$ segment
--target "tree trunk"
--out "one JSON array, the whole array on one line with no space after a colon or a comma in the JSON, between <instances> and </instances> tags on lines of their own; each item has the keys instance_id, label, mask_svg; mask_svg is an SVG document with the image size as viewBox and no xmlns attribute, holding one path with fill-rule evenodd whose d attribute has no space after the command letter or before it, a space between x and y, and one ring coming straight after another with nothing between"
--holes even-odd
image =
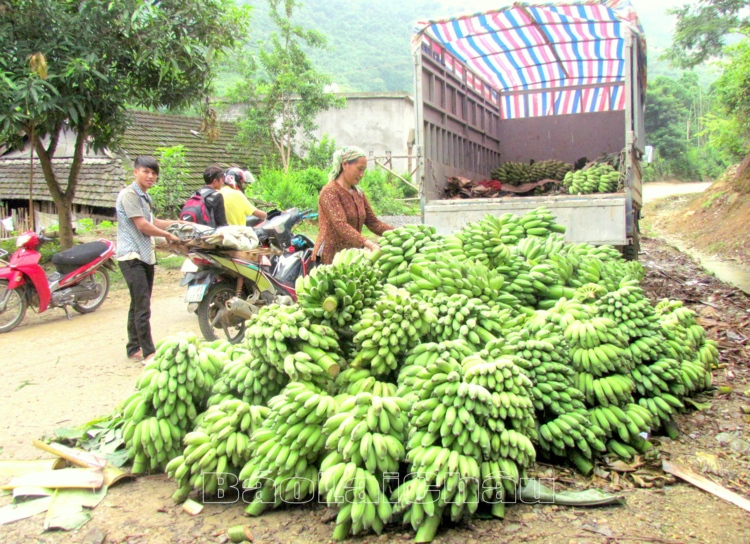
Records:
<instances>
[{"instance_id":1,"label":"tree trunk","mask_svg":"<svg viewBox=\"0 0 750 544\"><path fill-rule=\"evenodd\" d=\"M64 192L60 186L53 169L52 164L59 134L59 127L51 139L49 148L45 148L41 143L41 139L37 138L36 143L36 149L48 188L58 211L58 217L60 237L60 244L63 250L73 246L72 212L72 204L74 200L78 180L78 176L83 160L83 153L87 132L87 123L83 122L81 127L77 127L77 134L73 159L65 191Z\"/></svg>"},{"instance_id":2,"label":"tree trunk","mask_svg":"<svg viewBox=\"0 0 750 544\"><path fill-rule=\"evenodd\" d=\"M60 202L56 201L55 202L58 212L59 230L60 238L60 245L64 250L73 246L73 233L72 220L73 216L72 205L72 199L64 198Z\"/></svg>"}]
</instances>

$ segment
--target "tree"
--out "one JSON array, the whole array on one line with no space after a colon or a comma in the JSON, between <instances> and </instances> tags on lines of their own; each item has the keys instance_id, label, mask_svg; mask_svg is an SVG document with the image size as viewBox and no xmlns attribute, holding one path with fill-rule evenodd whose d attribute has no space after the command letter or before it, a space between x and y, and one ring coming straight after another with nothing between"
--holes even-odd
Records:
<instances>
[{"instance_id":1,"label":"tree","mask_svg":"<svg viewBox=\"0 0 750 544\"><path fill-rule=\"evenodd\" d=\"M325 48L325 38L321 33L293 24L292 15L298 4L295 0L269 0L271 19L278 30L271 35L269 48L260 46L257 60L252 59L245 65L244 81L237 86L233 94L235 99L247 104L244 118L240 120L240 138L246 146L251 146L258 142L270 139L278 152L284 172L288 171L291 162L293 146L298 135L310 137L316 126L314 121L317 114L332 107L343 107L345 100L325 91L325 86L331 83L330 78L316 71L301 46L316 48Z\"/></svg>"},{"instance_id":2,"label":"tree","mask_svg":"<svg viewBox=\"0 0 750 544\"><path fill-rule=\"evenodd\" d=\"M0 0L0 43L4 44L0 60L0 139L18 146L31 137L49 190L58 210L62 247L71 247L73 240L71 221L72 207L85 147L101 148L115 146L127 123L126 106L184 108L209 93L213 77L212 61L234 45L233 36L244 35L248 27L248 9L238 9L231 0L119 0L111 3L98 0ZM52 167L60 132L64 127L76 132L74 156L67 180L58 179ZM32 134L50 136L47 146ZM40 72L42 58L47 74Z\"/></svg>"},{"instance_id":3,"label":"tree","mask_svg":"<svg viewBox=\"0 0 750 544\"><path fill-rule=\"evenodd\" d=\"M750 15L742 11L750 5L750 0L697 0L694 5L686 4L679 8L668 10L668 13L675 14L677 18L672 46L666 53L666 57L675 65L684 68L691 68L698 65L711 58L721 54L725 45L726 36L750 27Z\"/></svg>"}]
</instances>

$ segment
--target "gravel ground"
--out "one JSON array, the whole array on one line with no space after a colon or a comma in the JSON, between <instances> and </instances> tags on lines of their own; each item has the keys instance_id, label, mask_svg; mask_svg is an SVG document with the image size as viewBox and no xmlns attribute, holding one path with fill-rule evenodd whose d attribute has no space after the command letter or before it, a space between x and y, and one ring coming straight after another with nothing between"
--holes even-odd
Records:
<instances>
[{"instance_id":1,"label":"gravel ground","mask_svg":"<svg viewBox=\"0 0 750 544\"><path fill-rule=\"evenodd\" d=\"M409 224L421 224L421 216L418 215L414 216L399 215L397 216L380 216L379 219L384 222L395 227L400 227Z\"/></svg>"}]
</instances>

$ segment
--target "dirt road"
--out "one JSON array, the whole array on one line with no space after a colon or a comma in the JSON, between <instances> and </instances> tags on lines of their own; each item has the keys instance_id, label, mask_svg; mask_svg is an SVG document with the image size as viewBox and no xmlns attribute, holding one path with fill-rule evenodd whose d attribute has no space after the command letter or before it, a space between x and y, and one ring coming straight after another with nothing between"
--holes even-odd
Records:
<instances>
[{"instance_id":1,"label":"dirt road","mask_svg":"<svg viewBox=\"0 0 750 544\"><path fill-rule=\"evenodd\" d=\"M58 309L37 315L29 311L22 325L10 333L0 336L0 355L3 379L0 383L0 446L3 458L33 458L37 453L30 440L56 428L79 424L111 411L132 390L135 378L142 369L142 364L128 360L125 353L127 308L130 301L126 290L113 291L98 312L82 316L71 311L72 319L67 320L63 311ZM152 311L153 337L158 338L181 331L199 331L196 315L187 313L176 275L170 273L155 289Z\"/></svg>"},{"instance_id":2,"label":"dirt road","mask_svg":"<svg viewBox=\"0 0 750 544\"><path fill-rule=\"evenodd\" d=\"M684 194L698 193L703 191L709 187L712 182L697 182L693 183L671 182L654 182L643 184L643 204L651 202L657 199L669 196Z\"/></svg>"}]
</instances>

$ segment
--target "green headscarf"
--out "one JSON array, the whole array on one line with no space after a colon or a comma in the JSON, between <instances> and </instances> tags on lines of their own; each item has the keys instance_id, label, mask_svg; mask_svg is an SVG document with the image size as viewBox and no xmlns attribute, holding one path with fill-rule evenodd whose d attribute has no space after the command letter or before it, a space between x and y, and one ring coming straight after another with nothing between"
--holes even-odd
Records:
<instances>
[{"instance_id":1,"label":"green headscarf","mask_svg":"<svg viewBox=\"0 0 750 544\"><path fill-rule=\"evenodd\" d=\"M335 180L341 173L343 169L343 162L350 162L362 157L366 156L364 152L361 148L354 146L346 146L336 151L333 155L331 171L329 171L328 178L329 182Z\"/></svg>"}]
</instances>

